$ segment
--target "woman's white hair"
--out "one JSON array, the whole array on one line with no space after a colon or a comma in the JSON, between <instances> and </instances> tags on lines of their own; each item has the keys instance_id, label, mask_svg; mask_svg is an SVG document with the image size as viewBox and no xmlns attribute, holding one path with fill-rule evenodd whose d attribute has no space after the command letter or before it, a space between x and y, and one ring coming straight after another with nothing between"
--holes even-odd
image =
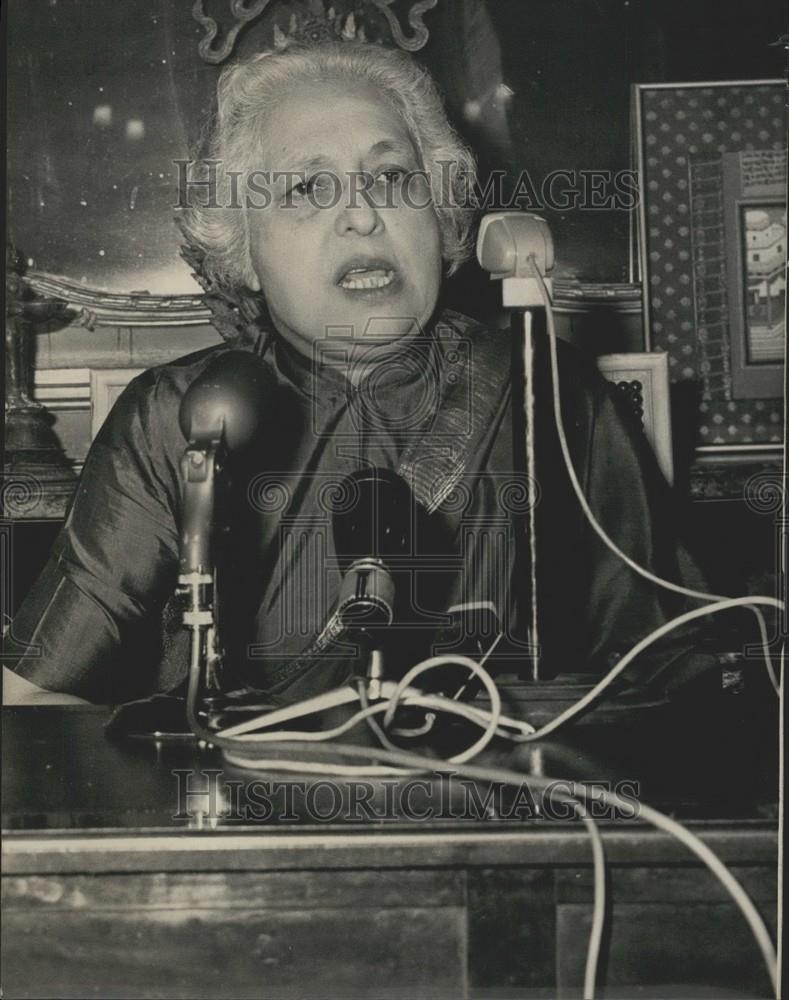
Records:
<instances>
[{"instance_id":1,"label":"woman's white hair","mask_svg":"<svg viewBox=\"0 0 789 1000\"><path fill-rule=\"evenodd\" d=\"M401 117L412 139L421 166L429 181L433 206L440 227L442 255L450 275L471 255L471 232L475 213L473 195L476 185L476 163L473 155L449 124L439 92L429 74L404 52L366 43L338 42L314 46L292 45L286 49L225 67L219 79L217 109L201 159L204 170L215 160L216 198L188 208L180 221L189 239L204 252L203 271L208 278L228 286L250 285L254 275L250 256L248 221L243 192L233 205L231 173L241 171L242 178L260 165L259 141L267 113L276 105L279 96L296 82L334 80L365 81L377 88Z\"/></svg>"}]
</instances>

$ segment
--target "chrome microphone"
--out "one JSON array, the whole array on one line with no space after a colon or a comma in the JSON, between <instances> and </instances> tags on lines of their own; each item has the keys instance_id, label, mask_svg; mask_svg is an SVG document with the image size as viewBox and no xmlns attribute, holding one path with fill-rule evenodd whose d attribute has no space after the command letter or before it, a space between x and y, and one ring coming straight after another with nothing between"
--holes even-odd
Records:
<instances>
[{"instance_id":1,"label":"chrome microphone","mask_svg":"<svg viewBox=\"0 0 789 1000\"><path fill-rule=\"evenodd\" d=\"M392 570L411 554L413 498L409 487L398 475L381 467L358 471L346 477L338 494L340 499L333 513L333 532L339 567L343 574L335 610L310 649L311 656L326 653L329 649L354 644L360 644L368 655L368 695L377 698L378 683L382 677L381 631L396 624L398 612L398 594Z\"/></svg>"},{"instance_id":2,"label":"chrome microphone","mask_svg":"<svg viewBox=\"0 0 789 1000\"><path fill-rule=\"evenodd\" d=\"M346 478L341 495L354 501L338 508L333 515L333 528L335 547L343 579L338 600L337 615L344 628L361 631L388 626L394 622L396 611L396 590L392 572L412 554L413 524L413 497L410 489L403 479L393 472L382 467L357 471Z\"/></svg>"}]
</instances>

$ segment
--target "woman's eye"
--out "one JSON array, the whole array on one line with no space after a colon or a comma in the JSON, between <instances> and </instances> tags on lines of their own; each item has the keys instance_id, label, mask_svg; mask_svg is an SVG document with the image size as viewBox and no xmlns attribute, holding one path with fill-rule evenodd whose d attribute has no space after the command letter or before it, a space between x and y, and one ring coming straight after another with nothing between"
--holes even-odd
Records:
<instances>
[{"instance_id":1,"label":"woman's eye","mask_svg":"<svg viewBox=\"0 0 789 1000\"><path fill-rule=\"evenodd\" d=\"M323 197L323 192L328 192L330 187L328 178L317 174L313 177L305 177L304 180L293 185L288 192L289 197L301 200L318 196Z\"/></svg>"},{"instance_id":2,"label":"woman's eye","mask_svg":"<svg viewBox=\"0 0 789 1000\"><path fill-rule=\"evenodd\" d=\"M315 184L314 178L309 178L295 184L291 188L289 193L297 197L306 197L313 192Z\"/></svg>"},{"instance_id":3,"label":"woman's eye","mask_svg":"<svg viewBox=\"0 0 789 1000\"><path fill-rule=\"evenodd\" d=\"M376 176L376 181L382 181L387 184L392 185L401 183L405 177L407 172L404 168L393 167L380 171Z\"/></svg>"}]
</instances>

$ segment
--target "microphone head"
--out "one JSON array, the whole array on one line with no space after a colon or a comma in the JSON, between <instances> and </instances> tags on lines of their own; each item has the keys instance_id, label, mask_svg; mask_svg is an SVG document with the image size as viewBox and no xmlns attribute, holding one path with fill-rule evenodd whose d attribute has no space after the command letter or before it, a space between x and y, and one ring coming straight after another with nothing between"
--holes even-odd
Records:
<instances>
[{"instance_id":1,"label":"microphone head","mask_svg":"<svg viewBox=\"0 0 789 1000\"><path fill-rule=\"evenodd\" d=\"M482 218L477 237L477 257L482 268L490 272L493 278L524 277L528 275L527 261L530 255L534 255L541 274L545 275L554 268L554 245L547 221L532 213L506 211L488 214Z\"/></svg>"},{"instance_id":2,"label":"microphone head","mask_svg":"<svg viewBox=\"0 0 789 1000\"><path fill-rule=\"evenodd\" d=\"M337 505L333 514L333 529L336 553L343 574L358 559L371 558L383 560L412 555L414 503L410 488L402 478L392 471L381 468L357 470L345 478L341 489L342 503Z\"/></svg>"},{"instance_id":3,"label":"microphone head","mask_svg":"<svg viewBox=\"0 0 789 1000\"><path fill-rule=\"evenodd\" d=\"M391 625L394 619L396 593L394 580L382 562L374 558L362 558L353 562L349 571L345 573L338 597L336 614L344 629L362 633Z\"/></svg>"},{"instance_id":4,"label":"microphone head","mask_svg":"<svg viewBox=\"0 0 789 1000\"><path fill-rule=\"evenodd\" d=\"M189 387L183 397L179 412L179 424L185 438L192 444L206 444L219 442L223 432L226 445L231 452L242 450L253 440L271 411L276 389L276 377L268 365L252 352L233 350L222 354L210 363L203 372Z\"/></svg>"}]
</instances>

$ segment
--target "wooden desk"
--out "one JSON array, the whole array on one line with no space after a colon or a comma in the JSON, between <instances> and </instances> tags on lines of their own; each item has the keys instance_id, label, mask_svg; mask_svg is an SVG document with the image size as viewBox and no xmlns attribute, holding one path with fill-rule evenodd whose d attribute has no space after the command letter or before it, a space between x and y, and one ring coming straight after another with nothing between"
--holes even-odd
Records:
<instances>
[{"instance_id":1,"label":"wooden desk","mask_svg":"<svg viewBox=\"0 0 789 1000\"><path fill-rule=\"evenodd\" d=\"M237 806L252 802L251 781L265 778L226 767L217 753L181 745L114 745L103 737L104 709L61 708L5 709L3 988L8 997L268 997L417 998L579 996L591 913L591 854L585 831L578 822L446 816L457 789L442 800L438 778L411 799L411 813L434 807L433 818L405 820L402 800L387 816L384 783L378 782L363 814L354 816L352 783L344 782L338 815L330 815L331 789L293 780L269 791L270 814L252 822ZM711 875L679 844L637 822L601 821L612 899L603 967L607 995L690 996L769 996L768 981L745 921ZM726 817L715 781L708 795L678 796L677 814L706 817L688 822L730 867L775 929L777 828L770 816L770 789L729 787L734 804ZM592 726L566 743L520 750L506 757L510 766L545 767L549 774L609 780L627 758L627 734L597 733ZM191 769L197 793L211 771L220 793L212 808L208 796L183 797L183 772ZM739 756L751 767L747 746L739 746ZM670 742L683 744L676 729Z\"/></svg>"}]
</instances>

